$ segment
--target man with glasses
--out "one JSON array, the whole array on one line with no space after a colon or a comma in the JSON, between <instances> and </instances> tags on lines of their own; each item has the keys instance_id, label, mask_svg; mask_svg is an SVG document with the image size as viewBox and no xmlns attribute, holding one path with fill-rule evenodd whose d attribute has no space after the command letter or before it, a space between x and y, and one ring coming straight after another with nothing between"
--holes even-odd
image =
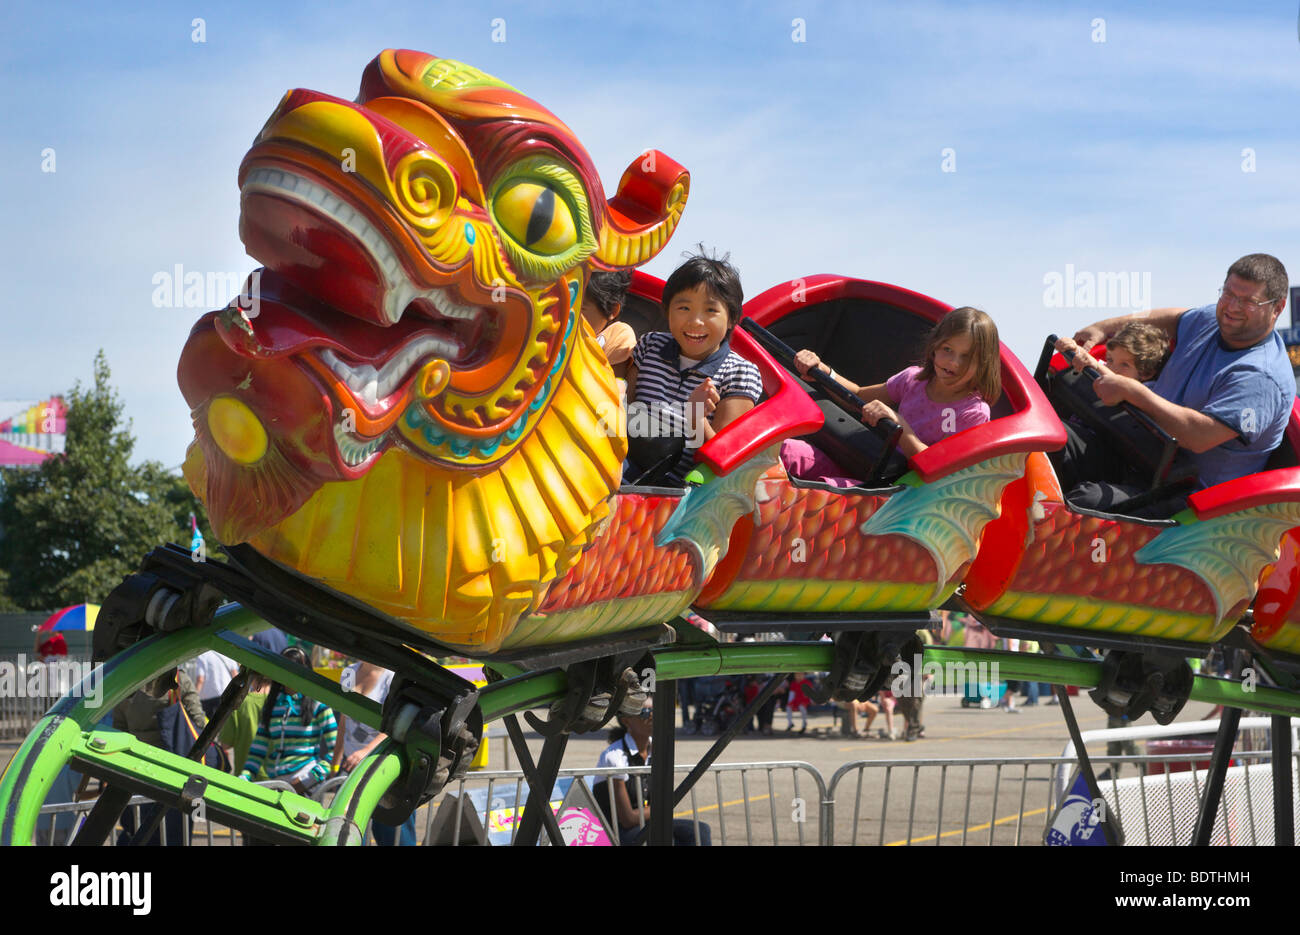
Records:
<instances>
[{"instance_id":1,"label":"man with glasses","mask_svg":"<svg viewBox=\"0 0 1300 935\"><path fill-rule=\"evenodd\" d=\"M1295 396L1295 380L1285 347L1273 328L1286 303L1289 278L1281 261L1267 254L1251 254L1236 261L1229 269L1217 304L1194 309L1163 309L1105 320L1081 329L1072 340L1062 339L1057 348L1078 351L1075 367L1094 366L1103 374L1093 385L1098 398L1107 406L1127 402L1146 413L1189 453L1203 487L1262 471L1270 453L1281 443ZM1051 455L1064 491L1075 506L1121 513L1123 503L1146 489L1102 438L1067 423L1067 448ZM1161 374L1148 385L1114 373L1085 352L1116 334L1127 322L1141 319L1164 329L1175 346ZM1184 505L1179 496L1133 511L1138 516L1167 516Z\"/></svg>"}]
</instances>

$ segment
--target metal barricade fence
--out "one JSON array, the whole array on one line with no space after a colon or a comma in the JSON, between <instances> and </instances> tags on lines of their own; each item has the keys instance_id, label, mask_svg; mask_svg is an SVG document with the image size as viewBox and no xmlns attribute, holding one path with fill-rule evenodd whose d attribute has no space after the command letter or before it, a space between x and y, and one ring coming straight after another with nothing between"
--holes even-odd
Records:
<instances>
[{"instance_id":1,"label":"metal barricade fence","mask_svg":"<svg viewBox=\"0 0 1300 935\"><path fill-rule=\"evenodd\" d=\"M761 763L712 764L674 812L674 819L691 824L688 833L697 844L705 832L714 844L742 843L746 845L780 844L815 845L824 843L830 813L823 776L812 765L801 761L777 761ZM521 771L485 771L468 774L438 800L423 807L417 827L424 830L422 842L452 844L513 843L527 797L524 775ZM650 766L560 769L556 789L567 779L585 784L589 800L594 803L593 789L602 778L627 776L630 802L647 796ZM613 781L604 784L609 798L598 803L607 816L616 817ZM676 766L675 774L690 773L691 765ZM609 827L611 843L618 844L617 829ZM562 794L551 801L556 807L566 800ZM644 824L643 816L638 815L638 832ZM709 825L709 832L700 831L703 824Z\"/></svg>"},{"instance_id":2,"label":"metal barricade fence","mask_svg":"<svg viewBox=\"0 0 1300 935\"><path fill-rule=\"evenodd\" d=\"M53 657L50 663L42 663L23 654L0 659L0 741L23 740L48 709L66 692L79 682L83 674L93 668L88 656Z\"/></svg>"},{"instance_id":3,"label":"metal barricade fence","mask_svg":"<svg viewBox=\"0 0 1300 935\"><path fill-rule=\"evenodd\" d=\"M1078 765L1075 757L857 761L838 768L827 787L832 817L827 843L894 845L1039 845L1058 805L1053 773L1062 767L1072 771ZM1125 844L1189 844L1205 789L1207 752L1156 756L1107 756L1093 759L1098 769L1103 761L1111 770L1099 784L1100 794L1125 831ZM1272 777L1268 751L1235 751L1221 797L1211 844L1272 845ZM852 782L851 808L840 787ZM1293 788L1300 806L1300 791L1292 762ZM1134 776L1120 777L1126 765L1138 767Z\"/></svg>"},{"instance_id":4,"label":"metal barricade fence","mask_svg":"<svg viewBox=\"0 0 1300 935\"><path fill-rule=\"evenodd\" d=\"M160 822L157 829L158 845L168 846L174 843L173 838L179 831L182 846L233 846L241 843L242 833L211 820L185 821L178 811L172 810L174 817ZM77 830L96 803L96 798L74 802L42 805L35 833L35 844L61 846L71 844ZM149 824L156 802L144 796L137 795L131 797L123 813L123 819L110 832L107 845L116 845L123 834Z\"/></svg>"},{"instance_id":5,"label":"metal barricade fence","mask_svg":"<svg viewBox=\"0 0 1300 935\"><path fill-rule=\"evenodd\" d=\"M1040 845L1058 803L1054 772L1078 766L1074 757L1032 757L857 761L838 768L828 785L816 768L802 760L712 765L675 811L674 817L687 823L679 832L702 844L704 824L714 845ZM1100 783L1101 796L1119 820L1128 844L1189 844L1206 783L1206 753L1153 756L1107 756L1094 762L1111 768ZM416 829L421 844L506 844L513 843L529 790L521 771L498 770L470 773L416 812ZM1273 843L1272 776L1268 751L1237 751L1227 772L1211 843L1221 845L1268 845ZM572 784L581 782L588 793L601 778L627 775L632 802L647 791L650 767L561 769L553 798L566 839L588 833L588 844L598 839L580 809L594 804L591 794L572 796ZM42 806L36 843L65 844L96 800ZM223 846L241 844L243 835L215 821L161 823L163 843L179 829L186 845ZM127 828L148 822L150 799L136 795L129 802ZM1293 806L1300 812L1300 776L1292 763ZM343 780L335 778L317 789L316 796L322 799ZM602 805L616 814L612 800ZM691 767L677 767L679 777Z\"/></svg>"}]
</instances>

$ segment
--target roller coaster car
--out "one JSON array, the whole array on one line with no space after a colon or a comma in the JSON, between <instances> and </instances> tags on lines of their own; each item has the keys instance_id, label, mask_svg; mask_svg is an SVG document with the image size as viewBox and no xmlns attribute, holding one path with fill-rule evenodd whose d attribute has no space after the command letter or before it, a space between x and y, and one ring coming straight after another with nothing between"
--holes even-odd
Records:
<instances>
[{"instance_id":1,"label":"roller coaster car","mask_svg":"<svg viewBox=\"0 0 1300 935\"><path fill-rule=\"evenodd\" d=\"M1003 391L989 423L955 434L907 460L860 421L860 403L829 380L820 380L815 390L799 384L817 406L820 424L801 435L837 459L847 475L868 479L865 487L841 488L791 477L781 463L771 465L758 480L755 509L735 523L726 554L695 602L705 617L725 613L862 614L923 612L940 606L958 585L976 554L984 526L996 516L1003 488L1024 474L1026 461L1064 443L1064 434L1026 370L1004 346L1001 351ZM928 331L950 308L934 299L887 284L821 274L777 286L748 301L743 326L759 335L767 328L778 341L766 341L789 378L796 374L789 348L811 348L839 372L862 384L881 382L916 358ZM699 459L718 471L721 445L702 447ZM753 416L752 412L719 434L718 441Z\"/></svg>"},{"instance_id":2,"label":"roller coaster car","mask_svg":"<svg viewBox=\"0 0 1300 935\"><path fill-rule=\"evenodd\" d=\"M1293 408L1284 441L1262 472L1190 493L1187 508L1170 519L1141 519L1077 508L1066 502L1051 464L1039 461L1003 494L1001 517L987 527L983 546L967 577L963 599L995 633L1028 635L1090 645L1203 652L1204 645L1223 639L1243 617L1263 578L1270 597L1264 620L1256 614L1256 637L1292 646L1297 583L1295 527L1300 520L1300 408ZM1175 454L1176 442L1139 411L1100 406L1090 386L1097 372L1073 373L1062 356L1052 352L1049 338L1037 373L1058 413L1110 435L1128 458L1151 476L1151 488L1139 503L1186 490L1191 476Z\"/></svg>"}]
</instances>

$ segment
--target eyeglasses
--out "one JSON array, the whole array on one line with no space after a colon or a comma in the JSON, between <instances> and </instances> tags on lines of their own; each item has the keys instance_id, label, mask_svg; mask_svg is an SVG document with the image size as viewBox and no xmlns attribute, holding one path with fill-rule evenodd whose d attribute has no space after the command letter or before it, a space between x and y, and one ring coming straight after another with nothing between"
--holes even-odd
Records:
<instances>
[{"instance_id":1,"label":"eyeglasses","mask_svg":"<svg viewBox=\"0 0 1300 935\"><path fill-rule=\"evenodd\" d=\"M1274 303L1278 299L1268 299L1257 301L1233 294L1224 286L1219 291L1220 298L1230 307L1238 307L1249 311L1258 310Z\"/></svg>"}]
</instances>

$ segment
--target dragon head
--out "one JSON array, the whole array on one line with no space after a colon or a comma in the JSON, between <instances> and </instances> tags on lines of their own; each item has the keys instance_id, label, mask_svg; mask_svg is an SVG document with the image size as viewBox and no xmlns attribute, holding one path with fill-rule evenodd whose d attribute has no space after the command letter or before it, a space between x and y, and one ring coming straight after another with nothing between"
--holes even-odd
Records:
<instances>
[{"instance_id":1,"label":"dragon head","mask_svg":"<svg viewBox=\"0 0 1300 935\"><path fill-rule=\"evenodd\" d=\"M613 378L578 313L590 271L640 266L664 247L688 197L689 175L658 151L637 156L608 201L589 157L568 127L518 90L468 65L407 50L386 50L366 67L355 103L301 88L286 93L240 166L241 239L264 268L252 276L252 302L239 302L199 320L182 354L178 381L193 412L196 435L184 468L223 543L249 542L265 554L458 647L491 651L586 546L618 482L627 441L605 427L604 410L618 403Z\"/></svg>"}]
</instances>

